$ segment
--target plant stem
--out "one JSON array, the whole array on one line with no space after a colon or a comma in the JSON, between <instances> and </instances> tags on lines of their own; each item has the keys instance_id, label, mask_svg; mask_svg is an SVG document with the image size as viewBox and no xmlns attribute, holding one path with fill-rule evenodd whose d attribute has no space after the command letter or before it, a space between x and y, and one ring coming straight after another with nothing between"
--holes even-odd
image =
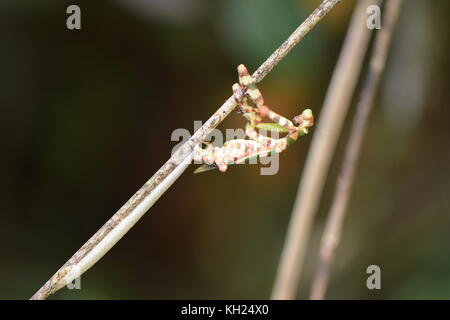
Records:
<instances>
[{"instance_id":1,"label":"plant stem","mask_svg":"<svg viewBox=\"0 0 450 320\"><path fill-rule=\"evenodd\" d=\"M289 224L288 231L278 269L272 293L272 299L294 299L302 270L304 258L312 225L325 180L336 145L359 75L367 48L370 36L370 31L366 26L367 15L366 10L370 4L374 4L374 0L360 0L356 5L337 64L332 77L319 118L300 182L294 206Z\"/></svg>"},{"instance_id":2,"label":"plant stem","mask_svg":"<svg viewBox=\"0 0 450 320\"><path fill-rule=\"evenodd\" d=\"M367 124L373 105L374 100L382 75L384 69L389 46L397 19L401 3L401 0L390 0L386 2L382 22L382 29L377 32L370 60L369 70L358 101L350 135L346 148L341 170L338 178L332 203L328 216L319 251L319 258L318 265L311 289L311 293L310 298L316 300L324 298L330 276L331 266L335 256L335 252L340 240L343 223L358 160L360 153Z\"/></svg>"},{"instance_id":3,"label":"plant stem","mask_svg":"<svg viewBox=\"0 0 450 320\"><path fill-rule=\"evenodd\" d=\"M177 150L171 157L122 207L46 282L30 299L45 299L85 272L104 256L130 229L159 198L176 180L189 165L192 155L192 148L203 141L207 136L236 106L236 101L243 97L243 93L241 89L228 98L225 102L192 137ZM314 11L264 63L252 75L258 84L290 51L340 0L324 0Z\"/></svg>"}]
</instances>

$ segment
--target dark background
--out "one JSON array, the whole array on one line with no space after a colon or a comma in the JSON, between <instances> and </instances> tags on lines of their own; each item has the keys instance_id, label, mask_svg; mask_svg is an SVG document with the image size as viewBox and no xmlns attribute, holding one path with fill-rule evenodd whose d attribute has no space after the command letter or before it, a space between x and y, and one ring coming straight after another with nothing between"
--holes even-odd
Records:
<instances>
[{"instance_id":1,"label":"dark background","mask_svg":"<svg viewBox=\"0 0 450 320\"><path fill-rule=\"evenodd\" d=\"M193 120L206 120L231 93L231 84L237 81L236 66L243 62L253 72L321 1L232 0L124 0L108 1L4 0L0 2L0 107L0 128L2 136L0 199L0 299L24 299L30 297L168 158L175 143L169 140L175 128L193 129ZM327 297L337 299L450 298L450 192L449 25L449 1L406 0L403 6L387 67L368 130ZM269 297L302 169L313 131L281 156L278 175L260 176L259 165L237 166L222 174L216 171L194 176L190 167L141 220L100 262L82 276L82 290L61 290L52 298L67 299L264 299ZM260 85L268 105L291 118L308 105L318 116L350 17L354 1L342 1L270 74ZM317 248L346 140L341 138L323 195L298 296L306 299L316 262ZM366 287L366 268L373 263L382 267L382 290L370 292ZM66 28L66 7L78 3L82 13L82 30L71 31ZM231 115L219 128L244 127L240 116ZM341 137L346 139L351 116Z\"/></svg>"}]
</instances>

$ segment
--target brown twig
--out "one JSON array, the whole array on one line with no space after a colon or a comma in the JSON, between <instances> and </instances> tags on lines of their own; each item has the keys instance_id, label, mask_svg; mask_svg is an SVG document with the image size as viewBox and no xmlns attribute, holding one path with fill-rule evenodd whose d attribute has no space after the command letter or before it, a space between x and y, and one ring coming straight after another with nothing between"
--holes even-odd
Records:
<instances>
[{"instance_id":1,"label":"brown twig","mask_svg":"<svg viewBox=\"0 0 450 320\"><path fill-rule=\"evenodd\" d=\"M324 103L314 135L300 182L285 242L272 293L272 299L294 299L303 266L303 262L311 228L333 153L357 82L369 40L370 32L366 26L366 9L371 4L378 3L377 1L364 0L357 2L348 30Z\"/></svg>"},{"instance_id":2,"label":"brown twig","mask_svg":"<svg viewBox=\"0 0 450 320\"><path fill-rule=\"evenodd\" d=\"M382 29L377 32L374 45L371 56L369 70L357 105L350 135L346 148L341 170L338 178L333 200L328 216L319 251L319 257L318 266L312 286L310 298L316 300L324 298L336 249L339 243L346 209L355 173L357 163L360 153L367 124L373 105L374 100L384 68L391 38L397 19L401 3L401 0L390 0L386 2L382 22Z\"/></svg>"},{"instance_id":3,"label":"brown twig","mask_svg":"<svg viewBox=\"0 0 450 320\"><path fill-rule=\"evenodd\" d=\"M224 103L186 143L182 145L160 169L137 191L130 200L101 227L34 295L30 299L45 299L49 296L86 271L105 255L156 201L164 193L189 165L193 146L202 142L207 135L236 107L236 100L242 97L243 91L238 91ZM265 62L257 69L253 76L257 83L261 81L290 51L340 0L324 0L314 11Z\"/></svg>"}]
</instances>

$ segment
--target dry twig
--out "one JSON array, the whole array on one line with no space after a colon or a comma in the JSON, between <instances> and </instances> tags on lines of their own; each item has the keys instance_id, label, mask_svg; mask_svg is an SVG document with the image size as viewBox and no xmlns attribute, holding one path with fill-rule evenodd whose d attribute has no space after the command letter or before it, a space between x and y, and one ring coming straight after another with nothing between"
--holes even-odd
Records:
<instances>
[{"instance_id":1,"label":"dry twig","mask_svg":"<svg viewBox=\"0 0 450 320\"><path fill-rule=\"evenodd\" d=\"M294 299L303 266L303 262L311 228L328 171L332 156L357 82L369 40L370 31L366 26L366 9L371 4L377 4L377 1L361 0L357 4L334 72L314 134L297 194L285 242L272 293L272 299Z\"/></svg>"},{"instance_id":2,"label":"dry twig","mask_svg":"<svg viewBox=\"0 0 450 320\"><path fill-rule=\"evenodd\" d=\"M390 42L397 19L401 3L401 0L390 0L386 2L382 22L382 29L377 32L370 60L369 70L357 105L350 135L346 148L341 170L338 178L332 204L328 216L319 251L319 258L317 271L312 285L310 298L315 300L323 299L325 294L330 275L331 267L340 238L343 223L352 185L365 131L379 83L384 69Z\"/></svg>"}]
</instances>

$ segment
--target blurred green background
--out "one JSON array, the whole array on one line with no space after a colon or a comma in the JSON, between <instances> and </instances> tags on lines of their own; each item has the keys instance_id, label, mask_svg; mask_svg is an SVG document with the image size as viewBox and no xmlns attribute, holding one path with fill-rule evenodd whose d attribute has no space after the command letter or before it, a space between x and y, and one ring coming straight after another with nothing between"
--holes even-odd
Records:
<instances>
[{"instance_id":1,"label":"blurred green background","mask_svg":"<svg viewBox=\"0 0 450 320\"><path fill-rule=\"evenodd\" d=\"M0 200L0 299L28 299L168 158L175 143L169 140L175 128L193 129L193 120L206 120L231 93L231 84L237 81L236 66L242 62L254 71L321 1L315 0L220 0L124 0L108 1L4 0L0 2L1 49L0 54L0 125L2 136ZM337 299L450 298L450 193L449 24L450 1L405 0L385 73L367 134L327 297ZM93 268L82 276L81 290L62 290L51 298L68 299L264 299L269 297L303 165L314 130L280 157L279 174L261 177L259 165L232 167L225 175L216 171L194 176L190 167L132 230ZM349 0L341 2L260 85L268 105L291 118L307 106L319 113L354 4ZM317 217L298 297L306 299L316 263L316 253L346 140L340 140ZM66 28L66 7L72 3L81 6L82 30L71 31ZM368 291L366 268L373 263L382 267L382 290ZM232 114L219 128L243 127L243 118ZM348 137L349 115L341 138Z\"/></svg>"}]
</instances>

